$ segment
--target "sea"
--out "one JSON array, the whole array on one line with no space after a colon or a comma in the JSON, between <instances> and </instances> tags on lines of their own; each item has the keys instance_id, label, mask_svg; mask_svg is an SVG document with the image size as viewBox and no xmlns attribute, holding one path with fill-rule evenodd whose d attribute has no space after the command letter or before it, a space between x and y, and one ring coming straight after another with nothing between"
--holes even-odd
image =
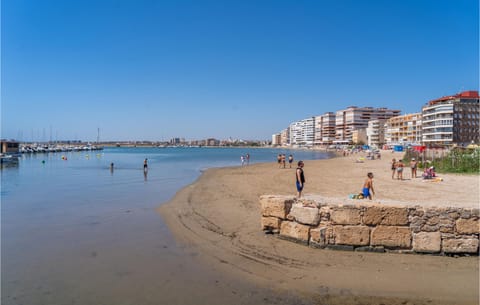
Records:
<instances>
[{"instance_id":1,"label":"sea","mask_svg":"<svg viewBox=\"0 0 480 305\"><path fill-rule=\"evenodd\" d=\"M266 162L276 163L278 153L294 155L295 160L329 159L330 153L313 150L294 150L259 148L125 148L113 147L97 151L22 154L17 165L3 167L0 172L1 182L1 304L49 304L114 305L173 304L285 304L296 302L296 296L287 295L279 299L278 294L229 277L199 264L194 257L198 255L176 241L156 210L161 205L173 197L177 191L195 181L205 169L216 167L241 166L241 156L250 155L249 166ZM148 159L148 172L143 171L144 159Z\"/></svg>"}]
</instances>

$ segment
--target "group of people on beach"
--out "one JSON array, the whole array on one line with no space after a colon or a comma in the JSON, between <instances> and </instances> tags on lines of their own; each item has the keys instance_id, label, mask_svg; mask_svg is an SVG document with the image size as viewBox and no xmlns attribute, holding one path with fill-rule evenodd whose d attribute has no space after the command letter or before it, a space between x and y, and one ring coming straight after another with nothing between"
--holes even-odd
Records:
<instances>
[{"instance_id":1,"label":"group of people on beach","mask_svg":"<svg viewBox=\"0 0 480 305\"><path fill-rule=\"evenodd\" d=\"M277 158L277 162L279 166L279 168L286 168L286 155L284 154L278 154ZM288 158L289 168L292 168L292 164L294 160L293 156L291 153Z\"/></svg>"},{"instance_id":2,"label":"group of people on beach","mask_svg":"<svg viewBox=\"0 0 480 305\"><path fill-rule=\"evenodd\" d=\"M396 174L398 180L403 180L403 172L405 165L402 159L400 159L397 161L394 157L391 162L392 179L394 179ZM416 159L412 158L410 162L409 166L411 170L411 178L416 178L417 176L417 171L418 163Z\"/></svg>"},{"instance_id":3,"label":"group of people on beach","mask_svg":"<svg viewBox=\"0 0 480 305\"><path fill-rule=\"evenodd\" d=\"M296 175L295 174L296 178L297 198L301 198L304 187L306 181L304 172L303 167L304 169L304 163L301 159L297 164ZM375 193L373 185L373 177L374 177L373 173L369 172L367 175L367 177L364 182L362 189L362 193L361 194L364 199L368 199L372 200L372 195L375 195Z\"/></svg>"}]
</instances>

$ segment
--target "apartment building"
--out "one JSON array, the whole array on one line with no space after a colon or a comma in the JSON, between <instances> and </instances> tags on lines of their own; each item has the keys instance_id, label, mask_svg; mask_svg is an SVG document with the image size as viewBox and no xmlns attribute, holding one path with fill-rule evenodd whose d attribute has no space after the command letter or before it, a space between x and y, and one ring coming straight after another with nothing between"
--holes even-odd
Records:
<instances>
[{"instance_id":1,"label":"apartment building","mask_svg":"<svg viewBox=\"0 0 480 305\"><path fill-rule=\"evenodd\" d=\"M275 146L281 145L281 133L276 133L278 134L273 134L272 137L272 145Z\"/></svg>"},{"instance_id":2,"label":"apartment building","mask_svg":"<svg viewBox=\"0 0 480 305\"><path fill-rule=\"evenodd\" d=\"M368 122L372 120L385 120L400 114L400 110L394 110L385 108L361 107L351 106L346 109L342 110L336 112L335 125L335 137L334 144L348 144L352 142L352 131L359 129L364 129L368 127Z\"/></svg>"},{"instance_id":3,"label":"apartment building","mask_svg":"<svg viewBox=\"0 0 480 305\"><path fill-rule=\"evenodd\" d=\"M315 117L315 128L314 141L314 145L331 145L335 139L335 113L331 112L326 113Z\"/></svg>"},{"instance_id":4,"label":"apartment building","mask_svg":"<svg viewBox=\"0 0 480 305\"><path fill-rule=\"evenodd\" d=\"M380 147L384 144L385 144L385 124L386 120L370 120L366 129L367 143L369 146L373 146Z\"/></svg>"},{"instance_id":5,"label":"apartment building","mask_svg":"<svg viewBox=\"0 0 480 305\"><path fill-rule=\"evenodd\" d=\"M360 145L367 144L367 139L366 128L361 128L352 131L352 143L356 145Z\"/></svg>"},{"instance_id":6,"label":"apartment building","mask_svg":"<svg viewBox=\"0 0 480 305\"><path fill-rule=\"evenodd\" d=\"M295 122L290 124L290 145L295 146L313 146L314 141L315 129L315 117L311 117L300 121Z\"/></svg>"},{"instance_id":7,"label":"apartment building","mask_svg":"<svg viewBox=\"0 0 480 305\"><path fill-rule=\"evenodd\" d=\"M442 97L428 102L422 109L422 141L424 145L452 145L454 144L462 146L470 144L471 142L478 143L479 139L480 100L478 91L466 91L455 95Z\"/></svg>"},{"instance_id":8,"label":"apartment building","mask_svg":"<svg viewBox=\"0 0 480 305\"><path fill-rule=\"evenodd\" d=\"M282 146L286 146L290 145L290 129L289 127L283 130L282 131L280 135L281 135L280 140Z\"/></svg>"},{"instance_id":9,"label":"apartment building","mask_svg":"<svg viewBox=\"0 0 480 305\"><path fill-rule=\"evenodd\" d=\"M411 114L407 114L393 117L385 121L385 143L388 145L417 145L421 144L422 140L422 113L415 113Z\"/></svg>"}]
</instances>

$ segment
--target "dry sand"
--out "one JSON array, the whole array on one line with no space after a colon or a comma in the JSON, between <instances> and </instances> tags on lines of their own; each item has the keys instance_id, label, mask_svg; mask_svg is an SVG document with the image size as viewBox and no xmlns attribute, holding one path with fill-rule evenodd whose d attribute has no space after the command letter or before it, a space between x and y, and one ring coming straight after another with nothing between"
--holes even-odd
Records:
<instances>
[{"instance_id":1,"label":"dry sand","mask_svg":"<svg viewBox=\"0 0 480 305\"><path fill-rule=\"evenodd\" d=\"M209 169L193 184L180 191L170 202L161 206L159 210L166 223L182 245L201 253L198 258L202 263L265 288L292 293L314 304L479 304L479 257L451 257L386 253L364 253L314 249L264 234L260 228L260 215L259 196L266 194L295 195L295 168L279 169L276 163L267 163L233 168ZM420 178L410 179L410 169L406 168L403 181L391 180L390 161L393 157L398 159L401 154L384 153L381 160L366 160L362 163L356 163L361 154L324 160L305 161L305 195L312 197L321 196L345 200L352 193L359 193L367 172L374 172L375 203L388 204L399 202L422 205L479 207L479 177L475 175L441 175L443 182L425 182Z\"/></svg>"}]
</instances>

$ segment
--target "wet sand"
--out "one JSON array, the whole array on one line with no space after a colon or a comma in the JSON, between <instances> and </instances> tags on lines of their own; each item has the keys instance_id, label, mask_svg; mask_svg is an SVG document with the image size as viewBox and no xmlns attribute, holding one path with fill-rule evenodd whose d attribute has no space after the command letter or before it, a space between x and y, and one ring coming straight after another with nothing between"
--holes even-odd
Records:
<instances>
[{"instance_id":1,"label":"wet sand","mask_svg":"<svg viewBox=\"0 0 480 305\"><path fill-rule=\"evenodd\" d=\"M294 168L280 169L276 163L207 170L194 184L183 189L168 203L159 208L160 213L177 240L187 250L199 254L194 258L206 268L219 271L231 278L238 278L267 291L274 291L279 294L277 299L262 298L264 304L292 303L317 304L479 304L479 257L452 257L382 253L363 253L313 249L265 234L260 230L260 215L259 196L266 194L295 195ZM340 200L360 191L367 172L374 172L375 202L386 204L398 202L423 205L478 207L479 197L479 177L472 175L441 175L443 182L425 182L420 178L410 178L409 169L405 168L404 181L392 179L389 162L392 157L399 158L400 154L384 153L382 160L366 160L362 163L355 163L361 155L305 162L306 185L304 190L306 197L324 196ZM281 298L286 295L292 295L292 302Z\"/></svg>"}]
</instances>

